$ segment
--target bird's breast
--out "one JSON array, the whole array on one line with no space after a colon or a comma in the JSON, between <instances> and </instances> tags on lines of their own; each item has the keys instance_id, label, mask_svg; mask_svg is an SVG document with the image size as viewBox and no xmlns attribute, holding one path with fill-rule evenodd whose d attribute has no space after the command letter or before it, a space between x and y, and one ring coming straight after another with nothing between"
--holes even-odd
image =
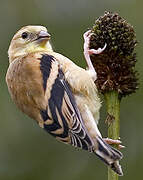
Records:
<instances>
[{"instance_id":1,"label":"bird's breast","mask_svg":"<svg viewBox=\"0 0 143 180\"><path fill-rule=\"evenodd\" d=\"M33 59L32 61L28 59L20 59L16 61L11 63L8 69L6 77L6 81L8 86L9 91L13 100L20 110L32 118L37 120L38 119L39 109L41 108L45 108L46 105L45 105L43 88L42 83L42 75L41 77L39 62Z\"/></svg>"}]
</instances>

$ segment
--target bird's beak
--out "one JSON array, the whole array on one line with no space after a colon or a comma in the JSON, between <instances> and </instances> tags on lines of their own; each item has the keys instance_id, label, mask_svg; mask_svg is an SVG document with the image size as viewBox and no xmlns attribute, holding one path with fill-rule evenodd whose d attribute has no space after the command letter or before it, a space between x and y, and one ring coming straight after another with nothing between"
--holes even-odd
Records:
<instances>
[{"instance_id":1,"label":"bird's beak","mask_svg":"<svg viewBox=\"0 0 143 180\"><path fill-rule=\"evenodd\" d=\"M48 32L42 31L40 31L38 35L37 41L38 40L42 39L40 40L45 39L49 40L51 36Z\"/></svg>"}]
</instances>

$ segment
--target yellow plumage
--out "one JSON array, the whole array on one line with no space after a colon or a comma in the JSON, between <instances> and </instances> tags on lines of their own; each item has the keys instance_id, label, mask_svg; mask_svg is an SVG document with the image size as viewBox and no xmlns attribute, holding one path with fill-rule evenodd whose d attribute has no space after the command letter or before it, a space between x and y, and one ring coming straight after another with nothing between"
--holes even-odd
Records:
<instances>
[{"instance_id":1,"label":"yellow plumage","mask_svg":"<svg viewBox=\"0 0 143 180\"><path fill-rule=\"evenodd\" d=\"M93 79L93 75L92 71L82 69L66 57L53 51L50 42L49 43L50 36L47 32L47 28L40 26L26 26L18 31L13 38L8 51L10 64L7 72L6 79L9 91L13 100L19 108L26 114L37 121L38 124L57 139L80 148L94 152L107 164L120 175L122 175L122 171L119 165L118 160L122 159L122 154L118 151L112 148L103 141L100 133L97 127L97 125L99 118L99 110L101 105L97 90Z\"/></svg>"}]
</instances>

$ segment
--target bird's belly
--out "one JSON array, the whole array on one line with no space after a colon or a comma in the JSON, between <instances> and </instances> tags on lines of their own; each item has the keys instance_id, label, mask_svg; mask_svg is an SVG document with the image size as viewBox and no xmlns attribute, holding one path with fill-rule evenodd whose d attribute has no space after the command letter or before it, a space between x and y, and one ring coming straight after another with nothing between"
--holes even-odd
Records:
<instances>
[{"instance_id":1,"label":"bird's belly","mask_svg":"<svg viewBox=\"0 0 143 180\"><path fill-rule=\"evenodd\" d=\"M98 122L99 118L100 102L101 101L97 101L94 99L90 99L86 97L84 97L80 95L75 95L75 99L79 110L83 120L84 124L87 129L89 133L92 138L95 138L97 134L98 135L101 136L101 135L97 127Z\"/></svg>"},{"instance_id":2,"label":"bird's belly","mask_svg":"<svg viewBox=\"0 0 143 180\"><path fill-rule=\"evenodd\" d=\"M86 107L88 107L89 110L92 114L96 123L98 124L99 116L99 112L101 104L100 101L95 100L97 99L92 98L88 98L81 95L75 95L75 99L78 107L80 111L81 115L85 112Z\"/></svg>"}]
</instances>

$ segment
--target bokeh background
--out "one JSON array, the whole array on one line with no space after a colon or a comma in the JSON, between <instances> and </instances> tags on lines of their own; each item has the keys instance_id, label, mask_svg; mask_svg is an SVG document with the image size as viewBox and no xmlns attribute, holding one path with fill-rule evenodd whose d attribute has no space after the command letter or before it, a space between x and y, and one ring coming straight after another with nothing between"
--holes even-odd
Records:
<instances>
[{"instance_id":1,"label":"bokeh background","mask_svg":"<svg viewBox=\"0 0 143 180\"><path fill-rule=\"evenodd\" d=\"M13 103L8 92L5 80L5 76L8 66L7 50L11 39L16 31L22 26L33 24L38 24L46 26L52 35L52 43L55 50L65 55L74 61L79 65L83 67L85 66L85 61L83 57L83 41L82 34L90 27L91 27L97 17L104 14L104 10L117 12L129 22L133 25L136 32L139 43L136 49L138 62L136 67L140 74L140 89L134 94L124 99L121 104L121 138L126 148L123 150L124 158L121 163L123 168L124 174L120 179L124 180L143 179L142 169L143 165L143 87L142 83L143 79L143 51L142 42L143 36L142 32L143 26L142 20L143 16L142 9L143 5L143 1L139 0L54 0L0 0L0 180L54 180L58 179L66 180L107 179L107 167L95 156L84 151L78 150L64 144L58 142L44 131L38 127L36 123L20 112ZM107 128L104 122L106 117L104 103L101 112L101 118L99 126L103 136L107 136Z\"/></svg>"}]
</instances>

